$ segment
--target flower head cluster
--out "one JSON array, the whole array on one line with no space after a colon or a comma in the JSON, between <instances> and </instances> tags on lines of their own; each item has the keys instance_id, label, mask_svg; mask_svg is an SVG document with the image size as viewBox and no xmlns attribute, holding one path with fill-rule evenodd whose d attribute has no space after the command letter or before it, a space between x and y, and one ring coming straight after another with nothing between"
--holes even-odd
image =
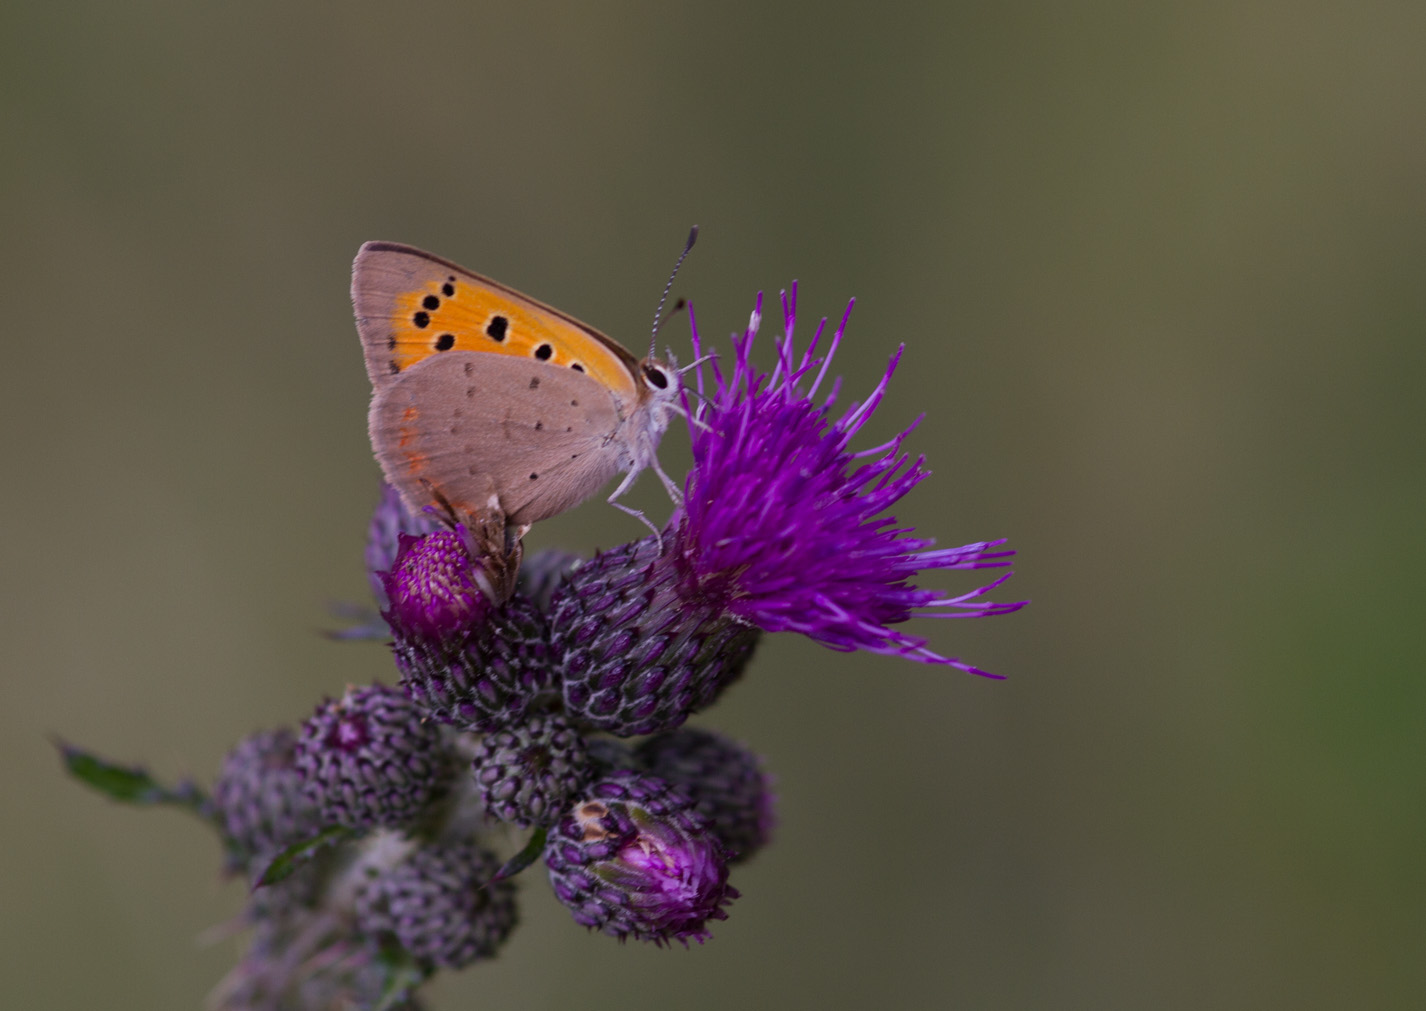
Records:
<instances>
[{"instance_id":1,"label":"flower head cluster","mask_svg":"<svg viewBox=\"0 0 1426 1011\"><path fill-rule=\"evenodd\" d=\"M851 444L881 403L902 355L899 350L865 399L835 412L839 381L822 392L849 316L828 337L824 319L801 354L795 348L796 285L782 299L782 328L771 372L752 363L763 310L761 297L728 362L704 367L685 396L694 460L679 507L663 532L584 559L561 553L538 554L521 567L521 549L506 542L502 523L412 512L387 488L372 520L366 557L401 685L356 687L321 705L299 730L256 733L232 751L215 786L211 812L228 842L231 866L265 883L247 909L258 936L216 1006L362 1006L403 993L397 984L494 956L517 922L512 876L542 857L555 896L579 924L617 937L663 944L704 940L738 894L728 870L767 845L776 820L770 779L756 753L716 733L682 725L745 673L764 632L798 632L832 649L868 651L986 674L901 628L912 617L976 617L1009 613L1024 605L984 600L1009 574L960 596L919 587L926 572L1005 568L1012 553L993 540L940 550L889 513L928 473L902 446L915 424L884 445L857 451ZM495 854L517 829L529 833L525 849L503 861ZM706 348L693 322L694 353Z\"/></svg>"}]
</instances>

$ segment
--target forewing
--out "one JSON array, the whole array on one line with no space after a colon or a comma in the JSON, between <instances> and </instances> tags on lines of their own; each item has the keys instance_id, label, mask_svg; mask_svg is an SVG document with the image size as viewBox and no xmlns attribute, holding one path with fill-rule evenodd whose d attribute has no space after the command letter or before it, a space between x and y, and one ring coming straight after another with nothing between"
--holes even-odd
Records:
<instances>
[{"instance_id":1,"label":"forewing","mask_svg":"<svg viewBox=\"0 0 1426 1011\"><path fill-rule=\"evenodd\" d=\"M415 363L376 391L368 418L372 445L388 481L400 490L413 510L444 500L460 512L485 515L494 497L509 524L534 523L580 504L617 472L620 463L619 414L613 398L594 378L541 362L477 352L452 351Z\"/></svg>"},{"instance_id":2,"label":"forewing","mask_svg":"<svg viewBox=\"0 0 1426 1011\"><path fill-rule=\"evenodd\" d=\"M606 386L621 403L632 404L638 396L637 361L614 340L575 319L501 284L414 247L384 242L369 242L362 246L353 264L352 299L368 372L375 390L381 390L418 362L452 351L468 351L526 359L586 374Z\"/></svg>"}]
</instances>

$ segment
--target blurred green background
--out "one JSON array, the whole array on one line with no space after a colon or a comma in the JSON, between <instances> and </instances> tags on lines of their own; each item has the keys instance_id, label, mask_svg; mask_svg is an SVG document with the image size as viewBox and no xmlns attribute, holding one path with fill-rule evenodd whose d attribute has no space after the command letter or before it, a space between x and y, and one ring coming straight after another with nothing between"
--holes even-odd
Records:
<instances>
[{"instance_id":1,"label":"blurred green background","mask_svg":"<svg viewBox=\"0 0 1426 1011\"><path fill-rule=\"evenodd\" d=\"M704 233L678 284L715 336L743 326L756 292L801 279L804 314L836 314L859 298L839 369L860 394L903 340L907 360L864 446L929 412L913 443L935 471L897 514L946 545L1006 535L1022 557L1003 598L1035 601L1011 618L919 625L935 647L1010 677L1003 683L774 636L737 690L697 720L756 746L778 778L782 824L776 843L732 878L744 895L704 947L663 951L585 934L551 898L540 871L524 878L523 925L499 959L436 984L433 1007L1377 1008L1426 1003L1426 680L1422 676L1423 379L1426 375L1426 6L1402 3L652 5L28 3L0 10L4 283L3 675L0 971L7 1007L193 1009L234 960L234 942L200 946L199 934L238 911L242 886L219 880L217 845L183 815L118 807L63 779L46 734L205 781L246 731L301 720L321 696L392 673L380 646L326 642L327 601L365 599L361 546L378 479L364 433L368 390L347 296L350 257L370 237L416 243L503 280L640 346L667 270L692 222ZM589 550L639 536L637 524L597 501L540 527L531 543ZM663 444L670 471L686 466L687 436L676 429ZM668 504L647 477L632 500L662 517Z\"/></svg>"}]
</instances>

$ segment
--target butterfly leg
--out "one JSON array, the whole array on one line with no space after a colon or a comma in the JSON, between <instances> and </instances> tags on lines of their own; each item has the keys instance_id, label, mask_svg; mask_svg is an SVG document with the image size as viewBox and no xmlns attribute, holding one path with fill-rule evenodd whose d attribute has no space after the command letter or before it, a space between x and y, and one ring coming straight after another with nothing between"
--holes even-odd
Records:
<instances>
[{"instance_id":1,"label":"butterfly leg","mask_svg":"<svg viewBox=\"0 0 1426 1011\"><path fill-rule=\"evenodd\" d=\"M617 501L634 483L641 469L636 467L626 474L619 485L607 500L610 505L634 517L644 524L655 535L660 553L663 549L661 533L642 511L623 504ZM656 456L651 459L652 465L668 487L669 480L659 467ZM681 498L674 500L681 504Z\"/></svg>"},{"instance_id":2,"label":"butterfly leg","mask_svg":"<svg viewBox=\"0 0 1426 1011\"><path fill-rule=\"evenodd\" d=\"M683 503L683 495L681 490L677 485L663 470L656 456L651 459L650 464L659 478L676 507L681 507Z\"/></svg>"},{"instance_id":3,"label":"butterfly leg","mask_svg":"<svg viewBox=\"0 0 1426 1011\"><path fill-rule=\"evenodd\" d=\"M616 501L613 495L607 501L616 508L637 519L647 527L655 536L659 553L662 554L663 548L661 533L642 511Z\"/></svg>"}]
</instances>

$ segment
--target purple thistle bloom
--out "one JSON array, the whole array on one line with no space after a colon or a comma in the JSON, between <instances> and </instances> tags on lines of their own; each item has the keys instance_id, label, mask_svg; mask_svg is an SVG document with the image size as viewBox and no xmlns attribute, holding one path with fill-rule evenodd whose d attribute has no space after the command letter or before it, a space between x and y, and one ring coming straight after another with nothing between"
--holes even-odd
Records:
<instances>
[{"instance_id":1,"label":"purple thistle bloom","mask_svg":"<svg viewBox=\"0 0 1426 1011\"><path fill-rule=\"evenodd\" d=\"M577 923L621 939L634 938L662 946L671 940L704 942L710 935L707 920L727 918L724 907L740 894L726 882L728 854L688 794L659 778L625 770L613 772L590 787L586 798L572 809L551 832L545 855L555 896L570 909Z\"/></svg>"},{"instance_id":2,"label":"purple thistle bloom","mask_svg":"<svg viewBox=\"0 0 1426 1011\"><path fill-rule=\"evenodd\" d=\"M433 512L411 513L394 487L383 483L379 502L375 508L369 525L365 561L374 596L382 610L389 606L384 579L401 551L401 535L425 535L444 528Z\"/></svg>"},{"instance_id":3,"label":"purple thistle bloom","mask_svg":"<svg viewBox=\"0 0 1426 1011\"><path fill-rule=\"evenodd\" d=\"M495 592L480 562L473 560L460 531L440 530L421 536L398 533L398 551L390 571L380 574L390 609L382 613L395 632L412 638L439 641L459 638L490 613Z\"/></svg>"},{"instance_id":4,"label":"purple thistle bloom","mask_svg":"<svg viewBox=\"0 0 1426 1011\"><path fill-rule=\"evenodd\" d=\"M713 363L714 388L706 391L701 369L696 384L703 402L690 412L694 464L685 483L686 503L674 519L675 551L705 597L717 601L728 614L765 630L800 632L835 650L863 650L951 666L986 677L998 676L927 649L926 640L889 627L914 617L979 617L1010 613L1028 602L999 603L976 599L1003 583L1011 573L966 594L951 596L918 587L911 581L924 570L1005 568L1013 551L997 549L1004 539L936 550L933 540L915 537L885 512L928 476L922 460L901 451L902 442L921 419L885 445L854 453L848 445L880 403L903 350L899 349L871 394L833 420L830 415L841 380L820 403L814 399L845 331L852 300L823 357L813 357L826 326L825 317L800 359L793 347L797 287L782 296L784 335L777 342L778 362L771 374L759 371L749 358L762 316L762 295L744 334L734 337L735 361L728 377ZM690 307L695 358L704 351Z\"/></svg>"}]
</instances>

